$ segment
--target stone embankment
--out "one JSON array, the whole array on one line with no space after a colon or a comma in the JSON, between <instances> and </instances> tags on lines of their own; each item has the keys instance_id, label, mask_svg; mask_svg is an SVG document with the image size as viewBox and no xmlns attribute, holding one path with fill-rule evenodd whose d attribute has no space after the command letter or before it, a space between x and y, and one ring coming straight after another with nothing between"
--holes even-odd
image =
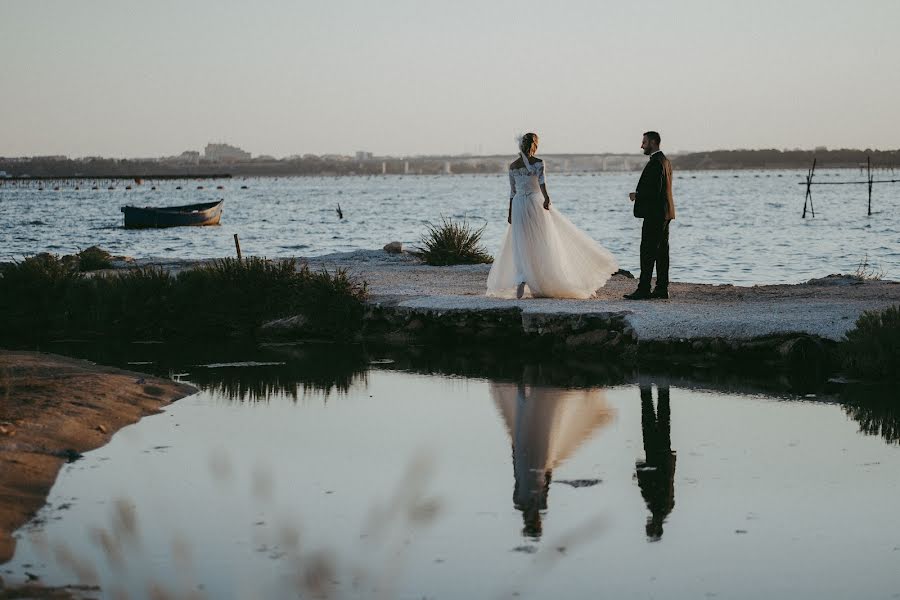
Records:
<instances>
[{"instance_id":1,"label":"stone embankment","mask_svg":"<svg viewBox=\"0 0 900 600\"><path fill-rule=\"evenodd\" d=\"M846 275L832 275L795 284L740 286L673 282L670 288L671 299L635 302L623 300L622 295L635 289L635 281L627 276L615 276L589 300L534 299L507 300L484 297L489 265L434 267L423 264L415 255L392 246L388 249L355 251L305 259L312 269L342 269L369 285L370 299L361 339L391 344L492 345L519 350L534 348L554 352L577 352L632 364L651 363L679 363L747 367L826 370L835 363L843 338L863 312L900 305L900 282L862 279ZM268 323L261 332L264 338L283 340L304 339L304 316ZM136 266L156 265L174 272L196 265L198 261L141 259L134 262Z\"/></svg>"},{"instance_id":2,"label":"stone embankment","mask_svg":"<svg viewBox=\"0 0 900 600\"><path fill-rule=\"evenodd\" d=\"M381 251L362 251L309 259L311 268L344 269L368 283L371 294L362 339L389 344L467 345L494 346L500 349L576 353L631 363L681 363L766 369L772 366L797 371L826 371L835 364L840 342L865 310L880 310L900 303L900 282L860 280L849 276L831 276L792 285L741 286L677 283L670 286L671 300L625 301L621 294L634 290L635 280L617 275L590 300L525 299L509 300L484 297L488 266L429 267L406 253L389 255ZM281 340L303 338L302 318L268 323L263 329L263 336Z\"/></svg>"}]
</instances>

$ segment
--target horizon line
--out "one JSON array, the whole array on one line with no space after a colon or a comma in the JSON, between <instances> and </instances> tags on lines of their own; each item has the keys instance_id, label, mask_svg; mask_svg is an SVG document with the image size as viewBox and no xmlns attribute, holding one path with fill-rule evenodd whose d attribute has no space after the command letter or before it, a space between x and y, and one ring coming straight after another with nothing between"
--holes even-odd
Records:
<instances>
[{"instance_id":1,"label":"horizon line","mask_svg":"<svg viewBox=\"0 0 900 600\"><path fill-rule=\"evenodd\" d=\"M337 153L331 152L318 154L311 152L291 154L278 157L267 153L252 154L250 160L255 160L261 157L270 157L275 160L301 159L306 156L353 158L360 160L445 158L464 158L468 159L487 158L497 158L516 155L511 153L476 154L472 153L420 154L378 154L362 150L349 153ZM683 150L679 149L668 151L672 155L684 155L725 152L765 152L772 151L784 153L799 152L807 153L828 152L880 152L891 153L900 152L900 147L891 149L869 148L831 148L823 146L817 146L813 148L725 148L697 150ZM12 155L0 154L0 160L17 159L15 160L57 158L70 160L85 159L144 160L157 160L177 157L181 154L152 156L139 156L89 155L71 156L67 154L54 154ZM643 156L642 152L607 152L554 152L543 154L543 156ZM369 156L359 158L357 153L364 153ZM200 152L195 150L186 150L185 152ZM204 159L201 153L200 159Z\"/></svg>"}]
</instances>

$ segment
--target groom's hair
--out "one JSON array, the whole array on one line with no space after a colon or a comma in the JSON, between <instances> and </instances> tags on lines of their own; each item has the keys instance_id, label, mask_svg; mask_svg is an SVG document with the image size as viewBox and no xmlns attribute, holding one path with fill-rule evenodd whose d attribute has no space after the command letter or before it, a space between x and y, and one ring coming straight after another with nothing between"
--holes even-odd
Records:
<instances>
[{"instance_id":1,"label":"groom's hair","mask_svg":"<svg viewBox=\"0 0 900 600\"><path fill-rule=\"evenodd\" d=\"M662 143L661 142L661 138L659 133L655 131L646 131L643 135L647 137L649 140L654 141L658 144Z\"/></svg>"}]
</instances>

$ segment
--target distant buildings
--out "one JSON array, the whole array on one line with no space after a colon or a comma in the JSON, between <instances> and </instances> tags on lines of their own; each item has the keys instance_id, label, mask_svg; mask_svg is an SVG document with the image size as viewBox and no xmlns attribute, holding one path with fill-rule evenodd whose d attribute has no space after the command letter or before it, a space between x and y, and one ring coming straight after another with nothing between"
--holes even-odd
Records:
<instances>
[{"instance_id":1,"label":"distant buildings","mask_svg":"<svg viewBox=\"0 0 900 600\"><path fill-rule=\"evenodd\" d=\"M172 165L198 165L200 161L200 152L187 150L178 155L165 157L158 159L160 163Z\"/></svg>"},{"instance_id":2,"label":"distant buildings","mask_svg":"<svg viewBox=\"0 0 900 600\"><path fill-rule=\"evenodd\" d=\"M373 157L373 153L365 151L356 151L356 160L360 161L371 160Z\"/></svg>"},{"instance_id":3,"label":"distant buildings","mask_svg":"<svg viewBox=\"0 0 900 600\"><path fill-rule=\"evenodd\" d=\"M175 157L178 162L192 164L199 164L200 156L200 152L196 151L192 151L188 150L183 152L179 155Z\"/></svg>"},{"instance_id":4,"label":"distant buildings","mask_svg":"<svg viewBox=\"0 0 900 600\"><path fill-rule=\"evenodd\" d=\"M251 153L245 151L238 147L223 143L210 143L205 147L203 159L207 161L216 162L237 162L251 159Z\"/></svg>"}]
</instances>

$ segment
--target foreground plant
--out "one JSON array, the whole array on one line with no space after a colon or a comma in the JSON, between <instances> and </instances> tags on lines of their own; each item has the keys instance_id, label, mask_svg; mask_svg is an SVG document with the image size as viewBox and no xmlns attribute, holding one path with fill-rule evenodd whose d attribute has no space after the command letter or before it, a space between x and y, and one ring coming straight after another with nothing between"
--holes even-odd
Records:
<instances>
[{"instance_id":1,"label":"foreground plant","mask_svg":"<svg viewBox=\"0 0 900 600\"><path fill-rule=\"evenodd\" d=\"M451 218L446 218L438 225L429 225L428 230L421 240L421 256L428 265L441 266L463 264L470 264L493 263L493 258L480 244L486 225L478 229L474 229L466 220L455 222Z\"/></svg>"},{"instance_id":2,"label":"foreground plant","mask_svg":"<svg viewBox=\"0 0 900 600\"><path fill-rule=\"evenodd\" d=\"M354 281L344 272L311 272L306 264L298 266L295 260L268 261L260 258L218 260L173 276L165 270L153 267L86 276L65 261L51 255L40 255L4 267L0 272L0 321L0 335L7 337L43 337L58 334L170 339L190 337L209 338L252 336L257 328L267 320L302 313L308 319L310 335L326 338L344 338L362 328L363 303L367 294L366 284Z\"/></svg>"},{"instance_id":3,"label":"foreground plant","mask_svg":"<svg viewBox=\"0 0 900 600\"><path fill-rule=\"evenodd\" d=\"M853 375L883 379L900 379L900 304L881 311L868 311L863 313L856 322L855 328L846 334L847 341L845 345L845 366Z\"/></svg>"},{"instance_id":4,"label":"foreground plant","mask_svg":"<svg viewBox=\"0 0 900 600\"><path fill-rule=\"evenodd\" d=\"M883 279L884 275L884 270L876 268L875 266L869 264L868 254L866 254L863 259L859 262L855 271L851 276L852 277L860 281L879 281Z\"/></svg>"}]
</instances>

